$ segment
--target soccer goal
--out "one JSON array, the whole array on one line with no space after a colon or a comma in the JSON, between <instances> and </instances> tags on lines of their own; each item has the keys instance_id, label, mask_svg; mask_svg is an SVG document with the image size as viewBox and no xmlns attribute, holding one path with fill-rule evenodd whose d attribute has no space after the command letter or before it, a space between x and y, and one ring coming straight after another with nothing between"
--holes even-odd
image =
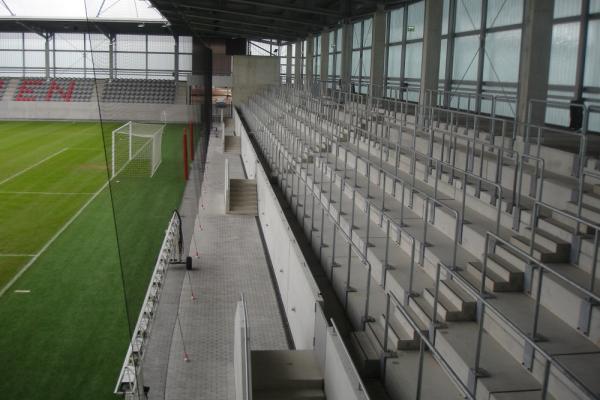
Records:
<instances>
[{"instance_id":1,"label":"soccer goal","mask_svg":"<svg viewBox=\"0 0 600 400\"><path fill-rule=\"evenodd\" d=\"M152 177L160 165L162 158L162 136L165 126L164 124L159 124L139 123L131 121L112 131L112 179L118 175L133 177Z\"/></svg>"}]
</instances>

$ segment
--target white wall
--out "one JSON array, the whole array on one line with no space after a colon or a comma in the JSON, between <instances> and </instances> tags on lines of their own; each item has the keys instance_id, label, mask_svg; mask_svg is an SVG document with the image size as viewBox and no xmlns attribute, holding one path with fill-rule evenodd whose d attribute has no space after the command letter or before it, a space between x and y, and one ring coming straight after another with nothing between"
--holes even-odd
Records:
<instances>
[{"instance_id":1,"label":"white wall","mask_svg":"<svg viewBox=\"0 0 600 400\"><path fill-rule=\"evenodd\" d=\"M142 104L120 103L100 103L100 111L96 102L29 102L1 101L0 106L0 120L80 120L93 121L101 119L109 121L126 121L131 120L149 122L160 122L164 110L166 117L166 121L170 123L187 123L194 114L191 106L179 104Z\"/></svg>"}]
</instances>

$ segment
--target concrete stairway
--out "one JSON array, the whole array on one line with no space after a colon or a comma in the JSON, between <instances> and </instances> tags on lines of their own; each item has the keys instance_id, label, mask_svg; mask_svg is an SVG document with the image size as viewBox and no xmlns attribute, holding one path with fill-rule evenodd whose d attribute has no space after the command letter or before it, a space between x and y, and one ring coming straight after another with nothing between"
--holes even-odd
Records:
<instances>
[{"instance_id":1,"label":"concrete stairway","mask_svg":"<svg viewBox=\"0 0 600 400\"><path fill-rule=\"evenodd\" d=\"M320 146L313 157L297 157L291 137L317 142L328 134L306 111L307 118L278 137L271 132L271 140L296 166L288 168L283 189L312 243L340 298L344 298L347 310L358 331L351 336L357 362L366 375L380 376L381 359L387 359L384 365L403 364L402 357L419 347L418 335L402 314L392 309L386 322L385 296L391 294L398 299L404 299L404 310L423 333L435 325L436 346L463 382L469 381L474 357L473 344L477 337L476 302L470 293L481 285L482 254L486 231L493 231L491 197L490 190L484 190L476 197L474 182L467 181L466 219L455 265L449 262L451 249L456 240L451 213L441 207L436 208L435 215L426 225L429 233L426 242L421 240L426 198L408 189L399 190L379 174L372 174L369 180L367 158L380 168L393 171L408 181L414 174L419 191L431 194L434 183L439 191L439 200L450 209L459 209L461 204L457 197L463 183L457 176L452 182L420 160L411 172L408 155L370 139L357 139L352 131L343 136L350 141L331 148ZM540 395L544 359L536 355L531 372L522 367L524 346L514 329L492 314L486 314L484 325L482 365L488 372L478 380L477 397L504 399ZM491 293L496 311L508 317L524 333L530 329L538 271L529 271L524 258L510 247L498 244L488 259L485 287ZM576 331L582 296L550 274L546 274L542 299L540 326L545 341L539 344L553 356L569 354L576 359L582 351L600 360L600 347ZM543 213L532 241L528 224L530 214L526 207L520 218L526 223L516 232L511 230L512 222L510 196L503 196L500 236L527 254L531 249L534 257L551 265L565 275L589 274L590 267L569 265L572 240L579 233L561 218L560 213ZM332 247L347 248L331 234L333 230L322 217L322 211L337 215L344 232L358 248L365 248L369 265L339 256L334 259ZM561 370L552 368L550 392L557 398L586 398ZM440 262L455 268L456 280L444 271L436 292L435 285L436 265ZM593 241L584 237L581 247L584 254L593 255ZM596 187L587 192L586 203L594 213ZM411 242L416 247L417 265L411 265ZM387 350L383 345L385 325L389 326ZM308 126L315 135L302 137L303 126ZM405 225L400 231L397 227L401 212L404 216ZM400 359L386 357L389 350L397 351ZM386 380L403 378L388 375L394 368L385 369ZM594 380L583 377L586 386L595 387ZM482 154L475 154L475 165L486 157ZM394 225L388 236L385 226L388 221ZM368 297L368 315L365 321L364 304ZM409 286L409 272L412 268L414 282ZM501 396L497 393L511 391L512 397ZM434 319L433 303L436 296L438 301ZM385 214L375 205L385 203ZM290 111L281 106L281 118ZM318 201L311 193L311 189L320 193ZM579 368L571 366L570 374Z\"/></svg>"},{"instance_id":2,"label":"concrete stairway","mask_svg":"<svg viewBox=\"0 0 600 400\"><path fill-rule=\"evenodd\" d=\"M254 180L242 179L230 179L230 208L228 212L230 214L253 215L258 215L258 204L256 188L256 183Z\"/></svg>"},{"instance_id":3,"label":"concrete stairway","mask_svg":"<svg viewBox=\"0 0 600 400\"><path fill-rule=\"evenodd\" d=\"M252 351L252 399L257 400L325 400L324 387L324 380L313 351L309 350L300 351Z\"/></svg>"}]
</instances>

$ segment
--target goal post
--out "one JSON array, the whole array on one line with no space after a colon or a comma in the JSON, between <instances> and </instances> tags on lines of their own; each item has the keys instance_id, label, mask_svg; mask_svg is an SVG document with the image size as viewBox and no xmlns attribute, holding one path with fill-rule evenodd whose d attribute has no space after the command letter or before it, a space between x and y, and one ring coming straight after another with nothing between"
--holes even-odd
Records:
<instances>
[{"instance_id":1,"label":"goal post","mask_svg":"<svg viewBox=\"0 0 600 400\"><path fill-rule=\"evenodd\" d=\"M165 128L165 124L138 123L130 120L129 122L112 131L111 156L111 179L119 175L133 177L152 177L160 165L162 158L162 136Z\"/></svg>"}]
</instances>

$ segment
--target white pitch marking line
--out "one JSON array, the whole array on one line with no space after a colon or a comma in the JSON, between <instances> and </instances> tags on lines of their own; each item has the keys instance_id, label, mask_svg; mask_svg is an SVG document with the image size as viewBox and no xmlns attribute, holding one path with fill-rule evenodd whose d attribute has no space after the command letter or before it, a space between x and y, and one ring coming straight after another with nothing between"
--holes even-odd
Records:
<instances>
[{"instance_id":1,"label":"white pitch marking line","mask_svg":"<svg viewBox=\"0 0 600 400\"><path fill-rule=\"evenodd\" d=\"M66 229L71 225L95 198L108 186L109 182L107 181L98 191L94 193L70 219L51 237L37 254L23 267L19 271L5 286L0 289L0 297L2 297L5 293L35 262Z\"/></svg>"},{"instance_id":2,"label":"white pitch marking line","mask_svg":"<svg viewBox=\"0 0 600 400\"><path fill-rule=\"evenodd\" d=\"M15 194L19 195L23 194L28 195L26 194L39 195L91 195L95 193L93 192L45 192L25 191L0 191L0 194Z\"/></svg>"},{"instance_id":3,"label":"white pitch marking line","mask_svg":"<svg viewBox=\"0 0 600 400\"><path fill-rule=\"evenodd\" d=\"M4 254L0 253L0 257L33 257L37 255L35 254Z\"/></svg>"},{"instance_id":4,"label":"white pitch marking line","mask_svg":"<svg viewBox=\"0 0 600 400\"><path fill-rule=\"evenodd\" d=\"M13 179L34 168L54 157L62 153L67 150L69 149L67 148L63 148L63 149L57 152L52 154L32 165L16 173L1 181L0 180L0 185L1 185Z\"/></svg>"},{"instance_id":5,"label":"white pitch marking line","mask_svg":"<svg viewBox=\"0 0 600 400\"><path fill-rule=\"evenodd\" d=\"M16 290L13 292L17 293L22 294L27 294L31 293L31 290Z\"/></svg>"}]
</instances>

